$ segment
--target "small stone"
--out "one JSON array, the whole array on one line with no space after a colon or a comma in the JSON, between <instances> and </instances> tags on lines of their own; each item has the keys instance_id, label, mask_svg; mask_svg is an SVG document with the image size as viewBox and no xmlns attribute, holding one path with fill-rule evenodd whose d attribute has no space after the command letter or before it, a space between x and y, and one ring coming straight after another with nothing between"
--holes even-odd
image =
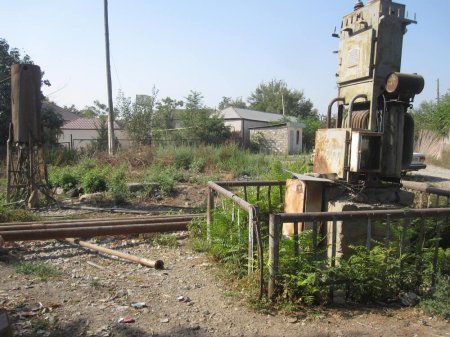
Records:
<instances>
[{"instance_id":1,"label":"small stone","mask_svg":"<svg viewBox=\"0 0 450 337\"><path fill-rule=\"evenodd\" d=\"M159 320L161 321L159 322L164 323L168 323L169 322L169 318L164 318Z\"/></svg>"}]
</instances>

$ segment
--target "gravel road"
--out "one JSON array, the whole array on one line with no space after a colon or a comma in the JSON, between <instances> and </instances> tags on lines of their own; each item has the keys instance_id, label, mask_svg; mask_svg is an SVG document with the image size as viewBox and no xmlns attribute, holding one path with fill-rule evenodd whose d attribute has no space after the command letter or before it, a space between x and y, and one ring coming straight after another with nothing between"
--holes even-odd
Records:
<instances>
[{"instance_id":1,"label":"gravel road","mask_svg":"<svg viewBox=\"0 0 450 337\"><path fill-rule=\"evenodd\" d=\"M232 294L213 263L205 255L192 252L187 246L185 233L177 234L178 247L172 248L155 246L147 240L124 238L104 239L95 243L111 248L152 259L161 258L165 263L165 270L156 270L104 256L57 241L17 243L6 248L0 256L0 306L8 310L17 336L37 337L76 336L106 337L157 336L302 336L306 337L347 336L397 336L401 337L426 336L450 336L450 324L440 319L426 316L417 308L407 308L396 305L379 305L372 307L360 307L347 306L316 310L315 312L290 314L271 312L256 312L247 305L243 293ZM22 275L13 268L13 262L26 261L51 264L60 272L60 277L44 281L33 275Z\"/></svg>"}]
</instances>

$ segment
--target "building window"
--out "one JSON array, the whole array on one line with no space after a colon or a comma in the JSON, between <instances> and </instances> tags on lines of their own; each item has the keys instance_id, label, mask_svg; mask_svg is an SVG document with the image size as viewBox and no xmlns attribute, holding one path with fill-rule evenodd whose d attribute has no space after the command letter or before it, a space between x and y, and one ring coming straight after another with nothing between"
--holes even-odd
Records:
<instances>
[{"instance_id":1,"label":"building window","mask_svg":"<svg viewBox=\"0 0 450 337\"><path fill-rule=\"evenodd\" d=\"M300 137L300 132L298 129L296 132L296 145L299 145Z\"/></svg>"}]
</instances>

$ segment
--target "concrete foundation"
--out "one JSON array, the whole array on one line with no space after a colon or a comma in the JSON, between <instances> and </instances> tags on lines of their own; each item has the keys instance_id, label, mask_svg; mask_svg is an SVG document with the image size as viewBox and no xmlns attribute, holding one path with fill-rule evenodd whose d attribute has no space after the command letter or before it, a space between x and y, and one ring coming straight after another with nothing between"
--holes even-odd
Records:
<instances>
[{"instance_id":1,"label":"concrete foundation","mask_svg":"<svg viewBox=\"0 0 450 337\"><path fill-rule=\"evenodd\" d=\"M348 192L339 187L329 187L325 189L326 211L331 212L357 211L372 210L386 210L399 209L412 205L414 198L414 194L409 192L403 191L396 187L382 188L369 188L361 191L356 195L351 196ZM336 232L336 258L346 258L350 256L352 252L350 246L361 245L366 246L368 225L366 220L357 219L351 220L337 221ZM384 224L376 221L372 221L371 228L371 234L372 240L383 241L386 232L386 228ZM327 247L327 255L331 258L332 252L333 222L328 222L326 227Z\"/></svg>"}]
</instances>

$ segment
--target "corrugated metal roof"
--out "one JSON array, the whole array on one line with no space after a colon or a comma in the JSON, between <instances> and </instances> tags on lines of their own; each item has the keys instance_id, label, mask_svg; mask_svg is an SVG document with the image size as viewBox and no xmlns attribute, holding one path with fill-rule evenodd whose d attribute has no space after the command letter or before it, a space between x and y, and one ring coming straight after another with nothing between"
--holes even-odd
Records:
<instances>
[{"instance_id":1,"label":"corrugated metal roof","mask_svg":"<svg viewBox=\"0 0 450 337\"><path fill-rule=\"evenodd\" d=\"M259 111L239 108L232 107L228 107L220 112L222 117L226 120L231 119L243 119L256 121L271 122L280 120L283 116L279 114ZM285 116L294 123L296 121L296 117L292 116Z\"/></svg>"},{"instance_id":2,"label":"corrugated metal roof","mask_svg":"<svg viewBox=\"0 0 450 337\"><path fill-rule=\"evenodd\" d=\"M61 129L82 130L96 130L100 128L101 124L100 118L86 118L82 117L70 121L64 124ZM120 130L122 129L115 121L114 123L114 129L116 130Z\"/></svg>"}]
</instances>

